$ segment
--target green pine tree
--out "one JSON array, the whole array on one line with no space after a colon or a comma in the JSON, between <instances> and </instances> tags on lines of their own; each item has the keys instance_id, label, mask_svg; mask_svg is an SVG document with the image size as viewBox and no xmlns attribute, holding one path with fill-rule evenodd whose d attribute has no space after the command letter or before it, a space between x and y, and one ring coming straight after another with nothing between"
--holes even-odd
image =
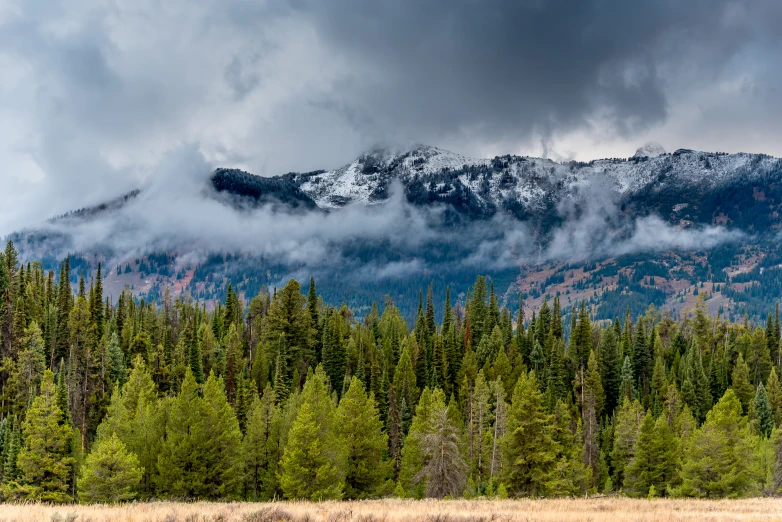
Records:
<instances>
[{"instance_id":1,"label":"green pine tree","mask_svg":"<svg viewBox=\"0 0 782 522\"><path fill-rule=\"evenodd\" d=\"M114 432L110 438L99 441L88 455L82 468L78 484L79 497L81 501L93 503L114 503L128 501L134 499L138 493L138 489L142 476L138 458L135 454L130 453Z\"/></svg>"},{"instance_id":2,"label":"green pine tree","mask_svg":"<svg viewBox=\"0 0 782 522\"><path fill-rule=\"evenodd\" d=\"M335 408L329 392L329 378L320 364L315 373L308 378L301 394L301 402L289 432L280 464L278 475L281 488L286 498L299 499L341 499L344 492L346 449L337 431L335 423Z\"/></svg>"},{"instance_id":3,"label":"green pine tree","mask_svg":"<svg viewBox=\"0 0 782 522\"><path fill-rule=\"evenodd\" d=\"M390 464L387 460L388 448L388 437L384 432L378 409L373 396L367 394L362 383L354 376L347 392L342 398L337 409L335 418L337 431L347 451L347 465L345 479L345 498L352 499L365 498L377 495L391 474Z\"/></svg>"},{"instance_id":4,"label":"green pine tree","mask_svg":"<svg viewBox=\"0 0 782 522\"><path fill-rule=\"evenodd\" d=\"M626 467L624 482L627 492L635 496L649 496L651 488L659 495L665 494L668 489L676 485L679 469L679 444L668 423L664 417L659 417L656 422L650 411L646 413L640 427L638 437L634 450L634 457L631 463Z\"/></svg>"},{"instance_id":5,"label":"green pine tree","mask_svg":"<svg viewBox=\"0 0 782 522\"><path fill-rule=\"evenodd\" d=\"M755 390L750 382L749 375L749 369L741 353L739 353L737 360L732 373L732 388L742 407L743 412L746 414L749 410L749 406L752 401L755 394Z\"/></svg>"},{"instance_id":6,"label":"green pine tree","mask_svg":"<svg viewBox=\"0 0 782 522\"><path fill-rule=\"evenodd\" d=\"M760 479L753 463L754 449L746 418L741 415L742 405L733 389L729 389L708 414L705 423L695 434L683 461L682 472L683 483L679 491L687 496L716 498L723 497L741 497L756 494L760 487Z\"/></svg>"},{"instance_id":7,"label":"green pine tree","mask_svg":"<svg viewBox=\"0 0 782 522\"><path fill-rule=\"evenodd\" d=\"M644 414L641 404L637 400L632 401L625 397L616 412L613 422L613 447L611 453L611 462L613 470L613 476L612 481L614 488L618 489L623 487L626 468L630 465L635 456L636 443L638 439L640 427Z\"/></svg>"},{"instance_id":8,"label":"green pine tree","mask_svg":"<svg viewBox=\"0 0 782 522\"><path fill-rule=\"evenodd\" d=\"M276 462L273 462L275 456L273 434L275 417L277 413L276 400L271 386L267 384L262 397L255 395L251 404L242 446L243 452L246 497L255 500L267 500L273 497L273 487L276 480L274 476Z\"/></svg>"},{"instance_id":9,"label":"green pine tree","mask_svg":"<svg viewBox=\"0 0 782 522\"><path fill-rule=\"evenodd\" d=\"M18 456L17 463L20 474L21 489L25 497L32 500L58 503L70 501L70 481L74 460L70 453L71 430L68 424L60 424L64 414L57 403L56 392L53 373L47 369L44 373L39 396L34 399L23 424L23 436L24 444Z\"/></svg>"},{"instance_id":10,"label":"green pine tree","mask_svg":"<svg viewBox=\"0 0 782 522\"><path fill-rule=\"evenodd\" d=\"M514 390L511 406L508 413L507 433L503 445L505 477L503 482L511 493L519 495L541 495L545 493L547 485L556 469L557 456L559 449L552 435L552 416L545 409L543 395L539 390L535 373L521 376Z\"/></svg>"}]
</instances>

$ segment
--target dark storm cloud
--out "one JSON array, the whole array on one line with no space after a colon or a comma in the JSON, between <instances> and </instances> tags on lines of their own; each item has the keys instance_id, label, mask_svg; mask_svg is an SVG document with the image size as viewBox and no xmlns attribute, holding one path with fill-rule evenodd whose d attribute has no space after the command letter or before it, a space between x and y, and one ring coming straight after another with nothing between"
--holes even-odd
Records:
<instances>
[{"instance_id":1,"label":"dark storm cloud","mask_svg":"<svg viewBox=\"0 0 782 522\"><path fill-rule=\"evenodd\" d=\"M418 129L424 140L437 140L450 133L471 140L524 140L533 132L546 136L583 126L596 117L602 118L618 133L634 133L664 121L667 115L666 85L685 69L699 73L705 82L712 81L733 56L756 38L776 39L773 29L780 20L778 2L759 0L741 2L707 0L630 2L626 0L402 0L371 2L360 0L300 1L299 10L313 22L325 40L350 57L357 73L344 81L344 92L338 93L393 129ZM764 28L771 31L759 37Z\"/></svg>"},{"instance_id":2,"label":"dark storm cloud","mask_svg":"<svg viewBox=\"0 0 782 522\"><path fill-rule=\"evenodd\" d=\"M782 4L775 0L663 0L643 2L612 0L375 0L292 0L286 3L268 0L133 0L8 0L0 3L0 139L1 180L7 190L0 192L0 235L51 215L105 200L138 186L158 174L168 155L184 144L197 148L209 166L237 166L262 175L340 166L377 142L420 142L445 147L467 155L520 152L589 159L597 155L628 156L640 144L653 138L670 150L680 147L782 154L782 75L779 65Z\"/></svg>"}]
</instances>

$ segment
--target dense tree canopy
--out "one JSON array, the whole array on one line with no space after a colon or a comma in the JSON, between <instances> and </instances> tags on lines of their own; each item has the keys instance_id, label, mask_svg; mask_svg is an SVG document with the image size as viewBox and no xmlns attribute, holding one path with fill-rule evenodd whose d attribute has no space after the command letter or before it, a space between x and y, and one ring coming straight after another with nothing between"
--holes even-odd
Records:
<instances>
[{"instance_id":1,"label":"dense tree canopy","mask_svg":"<svg viewBox=\"0 0 782 522\"><path fill-rule=\"evenodd\" d=\"M325 303L310 280L308 296L294 279L282 288L246 297L228 288L225 301L212 307L167 292L158 304L136 299L127 288L114 304L103 297L102 272L74 274L65 259L58 274L46 273L38 262L21 265L11 243L0 258L0 390L0 495L9 500L108 502L150 498L217 499L328 498L502 496L556 496L618 491L635 496L737 497L777 492L782 480L778 429L782 420L782 387L779 381L780 332L778 319L759 325L710 317L700 303L693 313L676 317L651 307L644 315L597 322L588 303L562 305L558 296L530 314L522 310L514 321L491 281L480 277L465 294L446 291L446 309L440 315L431 287L423 292L416 322L408 325L390 299L359 318L346 306Z\"/></svg>"}]
</instances>

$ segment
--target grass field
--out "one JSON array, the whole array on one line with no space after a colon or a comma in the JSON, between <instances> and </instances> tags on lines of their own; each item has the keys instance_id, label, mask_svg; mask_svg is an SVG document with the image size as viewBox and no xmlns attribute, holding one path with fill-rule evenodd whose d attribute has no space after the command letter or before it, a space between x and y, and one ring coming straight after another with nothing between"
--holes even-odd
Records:
<instances>
[{"instance_id":1,"label":"grass field","mask_svg":"<svg viewBox=\"0 0 782 522\"><path fill-rule=\"evenodd\" d=\"M759 521L782 520L782 499L758 499L707 501L693 500L636 500L624 498L598 498L594 499L476 501L418 501L388 500L353 502L324 502L320 503L284 502L270 504L250 503L141 503L118 506L82 506L0 505L0 522L266 522L431 522L548 521L635 522L658 521Z\"/></svg>"}]
</instances>

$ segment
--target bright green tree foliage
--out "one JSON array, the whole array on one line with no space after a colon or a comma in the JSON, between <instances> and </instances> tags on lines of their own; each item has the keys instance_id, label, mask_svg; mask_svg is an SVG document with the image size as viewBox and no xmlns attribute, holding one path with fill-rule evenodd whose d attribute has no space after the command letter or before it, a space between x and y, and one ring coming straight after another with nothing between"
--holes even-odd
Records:
<instances>
[{"instance_id":1,"label":"bright green tree foliage","mask_svg":"<svg viewBox=\"0 0 782 522\"><path fill-rule=\"evenodd\" d=\"M78 483L79 499L84 502L115 503L134 499L137 495L142 473L137 456L129 452L123 443L119 439L115 432L108 438L104 439L97 443L86 459Z\"/></svg>"},{"instance_id":2,"label":"bright green tree foliage","mask_svg":"<svg viewBox=\"0 0 782 522\"><path fill-rule=\"evenodd\" d=\"M75 461L70 454L69 443L72 435L69 424L61 422L64 415L57 403L56 398L53 372L48 370L44 372L40 393L33 401L23 424L24 445L18 455L17 464L20 474L20 486L24 496L32 500L51 502L66 502L71 500L69 489L71 472Z\"/></svg>"},{"instance_id":3,"label":"bright green tree foliage","mask_svg":"<svg viewBox=\"0 0 782 522\"><path fill-rule=\"evenodd\" d=\"M709 413L703 426L694 434L692 443L683 461L682 473L683 483L680 491L687 496L716 498L721 497L738 497L749 496L759 491L760 479L753 465L753 442L745 417L741 416L742 406L735 392L730 388Z\"/></svg>"},{"instance_id":4,"label":"bright green tree foliage","mask_svg":"<svg viewBox=\"0 0 782 522\"><path fill-rule=\"evenodd\" d=\"M286 498L311 499L339 499L344 495L346 450L335 426L335 408L329 393L328 377L320 365L314 374L307 379L301 395L302 401L290 430L280 464L279 475L280 486Z\"/></svg>"},{"instance_id":5,"label":"bright green tree foliage","mask_svg":"<svg viewBox=\"0 0 782 522\"><path fill-rule=\"evenodd\" d=\"M351 499L364 498L377 495L390 475L390 464L387 460L388 446L388 436L384 433L378 410L372 395L367 395L363 384L354 376L348 390L341 400L337 409L335 418L337 431L347 451L345 482L345 497Z\"/></svg>"}]
</instances>

